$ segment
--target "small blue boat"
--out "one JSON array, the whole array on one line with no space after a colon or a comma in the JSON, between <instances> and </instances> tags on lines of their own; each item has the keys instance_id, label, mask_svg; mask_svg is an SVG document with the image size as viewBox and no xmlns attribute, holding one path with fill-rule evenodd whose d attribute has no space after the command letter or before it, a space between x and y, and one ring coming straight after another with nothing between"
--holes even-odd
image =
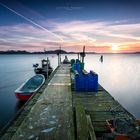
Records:
<instances>
[{"instance_id":1,"label":"small blue boat","mask_svg":"<svg viewBox=\"0 0 140 140\"><path fill-rule=\"evenodd\" d=\"M17 89L15 90L15 94L18 99L21 100L27 100L41 87L45 81L45 79L44 75L40 74L38 74L34 76L29 79L24 83Z\"/></svg>"}]
</instances>

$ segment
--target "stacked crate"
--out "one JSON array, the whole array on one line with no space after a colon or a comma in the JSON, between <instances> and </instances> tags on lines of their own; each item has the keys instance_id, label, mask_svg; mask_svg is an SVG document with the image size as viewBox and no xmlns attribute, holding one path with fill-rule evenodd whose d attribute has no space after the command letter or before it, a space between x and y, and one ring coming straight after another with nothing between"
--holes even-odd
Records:
<instances>
[{"instance_id":1,"label":"stacked crate","mask_svg":"<svg viewBox=\"0 0 140 140\"><path fill-rule=\"evenodd\" d=\"M76 73L75 74L75 79L74 77L75 84L74 89L75 87L75 91L80 91L93 92L97 92L98 90L98 74L94 73L96 72L90 71L88 74L84 69L84 63L81 63L80 60L76 59L76 62L73 58L71 61L72 68L72 72Z\"/></svg>"}]
</instances>

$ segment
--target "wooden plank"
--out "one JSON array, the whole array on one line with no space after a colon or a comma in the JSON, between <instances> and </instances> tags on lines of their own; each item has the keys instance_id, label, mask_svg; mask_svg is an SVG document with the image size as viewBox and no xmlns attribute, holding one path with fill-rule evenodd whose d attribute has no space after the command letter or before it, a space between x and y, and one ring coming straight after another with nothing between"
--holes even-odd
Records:
<instances>
[{"instance_id":1,"label":"wooden plank","mask_svg":"<svg viewBox=\"0 0 140 140\"><path fill-rule=\"evenodd\" d=\"M92 124L91 119L89 115L85 116L87 117L88 126L89 128L90 140L96 140L96 137L94 129Z\"/></svg>"},{"instance_id":2,"label":"wooden plank","mask_svg":"<svg viewBox=\"0 0 140 140\"><path fill-rule=\"evenodd\" d=\"M82 105L78 105L75 107L76 111L76 122L77 130L76 128L77 134L77 140L88 140L89 135L88 130L87 118L86 117L85 111Z\"/></svg>"}]
</instances>

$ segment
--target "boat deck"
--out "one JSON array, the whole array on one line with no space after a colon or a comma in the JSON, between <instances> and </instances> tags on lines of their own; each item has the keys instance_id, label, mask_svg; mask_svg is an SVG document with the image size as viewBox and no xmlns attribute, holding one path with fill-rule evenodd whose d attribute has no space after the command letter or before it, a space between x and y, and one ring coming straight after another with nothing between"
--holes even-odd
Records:
<instances>
[{"instance_id":1,"label":"boat deck","mask_svg":"<svg viewBox=\"0 0 140 140\"><path fill-rule=\"evenodd\" d=\"M89 139L94 140L103 138L104 134L109 132L106 123L106 119L121 118L128 118L133 120L136 119L116 101L104 88L99 85L98 92L75 92L73 89L73 80L70 78L74 76L70 72L70 64L63 64L59 67L58 67L50 78L38 92L24 105L22 109L18 114L13 121L10 122L7 128L1 134L1 140L24 140L28 139L31 140L46 140L44 139L53 140L85 140Z\"/></svg>"}]
</instances>

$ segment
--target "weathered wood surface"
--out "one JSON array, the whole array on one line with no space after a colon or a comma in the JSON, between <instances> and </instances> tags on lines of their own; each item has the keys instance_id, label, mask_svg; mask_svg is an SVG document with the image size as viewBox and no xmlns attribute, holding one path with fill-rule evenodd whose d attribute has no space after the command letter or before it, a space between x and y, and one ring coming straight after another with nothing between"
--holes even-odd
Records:
<instances>
[{"instance_id":1,"label":"weathered wood surface","mask_svg":"<svg viewBox=\"0 0 140 140\"><path fill-rule=\"evenodd\" d=\"M86 115L85 109L84 109L83 105L79 102L80 103L75 106L76 122L76 126L75 124L76 128L76 139L79 140L90 140L88 139L92 140L96 140L96 136L92 123L90 116L91 115Z\"/></svg>"},{"instance_id":2,"label":"weathered wood surface","mask_svg":"<svg viewBox=\"0 0 140 140\"><path fill-rule=\"evenodd\" d=\"M79 105L79 104L83 106L86 113L86 115L88 115L90 116L93 128L96 134L102 136L103 133L107 133L109 132L107 127L106 120L110 119L119 118L125 118L136 119L128 112L104 89L99 85L98 92L76 92L73 90L72 90L73 96L73 106L75 107ZM73 85L72 88L73 89Z\"/></svg>"},{"instance_id":3,"label":"weathered wood surface","mask_svg":"<svg viewBox=\"0 0 140 140\"><path fill-rule=\"evenodd\" d=\"M71 87L70 78L69 65L61 65L61 66L51 80L45 89L42 95L38 98L36 103L32 107L30 111L18 128L18 129L15 133L11 138L9 138L11 140L25 140L29 139L46 140L46 139L51 140L63 140L61 139L70 140L74 140L74 130L73 119L72 102ZM3 139L8 140L8 135L9 137L8 132L10 133L10 129L4 136Z\"/></svg>"},{"instance_id":4,"label":"weathered wood surface","mask_svg":"<svg viewBox=\"0 0 140 140\"><path fill-rule=\"evenodd\" d=\"M91 119L89 115L85 116L87 117L88 128L90 137L90 140L97 140L96 137L96 135L92 124Z\"/></svg>"},{"instance_id":5,"label":"weathered wood surface","mask_svg":"<svg viewBox=\"0 0 140 140\"><path fill-rule=\"evenodd\" d=\"M88 140L89 134L88 129L88 125L85 111L82 105L80 104L79 104L75 107L76 113L76 128L77 136L77 140Z\"/></svg>"}]
</instances>

